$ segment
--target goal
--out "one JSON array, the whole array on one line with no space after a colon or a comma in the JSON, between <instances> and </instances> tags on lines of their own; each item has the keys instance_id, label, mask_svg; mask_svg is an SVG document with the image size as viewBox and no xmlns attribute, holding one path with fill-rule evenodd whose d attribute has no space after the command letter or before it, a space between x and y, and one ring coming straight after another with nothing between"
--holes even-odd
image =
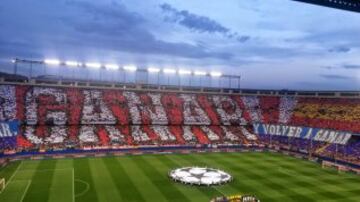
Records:
<instances>
[{"instance_id":1,"label":"goal","mask_svg":"<svg viewBox=\"0 0 360 202\"><path fill-rule=\"evenodd\" d=\"M5 182L5 178L0 178L0 194L5 188L5 184L6 186Z\"/></svg>"},{"instance_id":2,"label":"goal","mask_svg":"<svg viewBox=\"0 0 360 202\"><path fill-rule=\"evenodd\" d=\"M340 165L333 162L326 161L322 161L322 168L329 168L337 170L339 173L344 172L350 171L349 170L349 168L343 165Z\"/></svg>"}]
</instances>

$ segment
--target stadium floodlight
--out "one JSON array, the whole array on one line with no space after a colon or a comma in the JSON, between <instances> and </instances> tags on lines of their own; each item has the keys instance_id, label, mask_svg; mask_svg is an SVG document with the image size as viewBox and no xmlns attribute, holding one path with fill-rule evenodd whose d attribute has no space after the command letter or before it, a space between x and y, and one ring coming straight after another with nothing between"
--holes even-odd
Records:
<instances>
[{"instance_id":1,"label":"stadium floodlight","mask_svg":"<svg viewBox=\"0 0 360 202\"><path fill-rule=\"evenodd\" d=\"M190 70L186 70L180 69L178 72L179 74L184 75L188 75L192 73Z\"/></svg>"},{"instance_id":2,"label":"stadium floodlight","mask_svg":"<svg viewBox=\"0 0 360 202\"><path fill-rule=\"evenodd\" d=\"M196 71L195 70L194 75L200 76L204 76L207 75L207 72L203 71Z\"/></svg>"},{"instance_id":3,"label":"stadium floodlight","mask_svg":"<svg viewBox=\"0 0 360 202\"><path fill-rule=\"evenodd\" d=\"M79 66L79 63L75 61L67 61L66 60L65 65L69 66L73 66L74 67Z\"/></svg>"},{"instance_id":4,"label":"stadium floodlight","mask_svg":"<svg viewBox=\"0 0 360 202\"><path fill-rule=\"evenodd\" d=\"M222 76L222 73L220 72L212 72L209 74L213 77L218 77Z\"/></svg>"},{"instance_id":5,"label":"stadium floodlight","mask_svg":"<svg viewBox=\"0 0 360 202\"><path fill-rule=\"evenodd\" d=\"M12 63L16 63L17 61L17 59L12 59L11 61Z\"/></svg>"},{"instance_id":6,"label":"stadium floodlight","mask_svg":"<svg viewBox=\"0 0 360 202\"><path fill-rule=\"evenodd\" d=\"M60 65L61 62L59 60L53 59L45 59L44 62L45 64L50 65Z\"/></svg>"},{"instance_id":7,"label":"stadium floodlight","mask_svg":"<svg viewBox=\"0 0 360 202\"><path fill-rule=\"evenodd\" d=\"M148 71L148 72L152 73L156 73L160 72L160 69L158 68L153 68L151 67L147 69Z\"/></svg>"},{"instance_id":8,"label":"stadium floodlight","mask_svg":"<svg viewBox=\"0 0 360 202\"><path fill-rule=\"evenodd\" d=\"M111 70L118 70L119 69L119 65L115 64L106 64L105 67L106 69Z\"/></svg>"},{"instance_id":9,"label":"stadium floodlight","mask_svg":"<svg viewBox=\"0 0 360 202\"><path fill-rule=\"evenodd\" d=\"M163 72L167 74L172 74L176 73L176 70L174 69L165 69L167 68L163 69Z\"/></svg>"},{"instance_id":10,"label":"stadium floodlight","mask_svg":"<svg viewBox=\"0 0 360 202\"><path fill-rule=\"evenodd\" d=\"M126 65L128 66L124 66L123 69L129 71L133 72L137 70L137 67L133 65Z\"/></svg>"},{"instance_id":11,"label":"stadium floodlight","mask_svg":"<svg viewBox=\"0 0 360 202\"><path fill-rule=\"evenodd\" d=\"M85 63L86 67L95 68L101 68L101 64L99 63L86 63L86 65Z\"/></svg>"}]
</instances>

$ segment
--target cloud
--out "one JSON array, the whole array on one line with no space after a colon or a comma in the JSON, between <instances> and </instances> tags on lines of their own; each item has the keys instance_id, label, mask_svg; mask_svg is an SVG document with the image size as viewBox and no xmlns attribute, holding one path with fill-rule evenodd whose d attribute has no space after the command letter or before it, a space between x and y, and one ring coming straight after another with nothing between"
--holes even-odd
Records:
<instances>
[{"instance_id":1,"label":"cloud","mask_svg":"<svg viewBox=\"0 0 360 202\"><path fill-rule=\"evenodd\" d=\"M351 49L351 48L344 46L337 46L339 47L335 47L328 50L329 52L342 53L346 53L350 51Z\"/></svg>"},{"instance_id":2,"label":"cloud","mask_svg":"<svg viewBox=\"0 0 360 202\"><path fill-rule=\"evenodd\" d=\"M360 65L349 64L345 64L341 66L342 68L347 69L360 69Z\"/></svg>"},{"instance_id":3,"label":"cloud","mask_svg":"<svg viewBox=\"0 0 360 202\"><path fill-rule=\"evenodd\" d=\"M206 32L213 33L217 32L222 33L228 33L229 29L223 26L219 23L209 18L204 16L200 16L189 12L185 10L180 11L172 7L171 5L165 3L160 5L160 8L165 12L171 15L166 18L167 21L176 22L192 30L200 32Z\"/></svg>"},{"instance_id":4,"label":"cloud","mask_svg":"<svg viewBox=\"0 0 360 202\"><path fill-rule=\"evenodd\" d=\"M357 26L350 28L344 28L324 29L324 31L314 31L309 34L301 39L299 40L305 42L310 42L314 43L319 44L322 46L326 47L327 51L335 53L347 53L351 51L353 49L359 48L360 46L360 41L358 40L360 35L360 28L359 30Z\"/></svg>"},{"instance_id":5,"label":"cloud","mask_svg":"<svg viewBox=\"0 0 360 202\"><path fill-rule=\"evenodd\" d=\"M329 70L336 68L335 66L322 66L321 68Z\"/></svg>"},{"instance_id":6,"label":"cloud","mask_svg":"<svg viewBox=\"0 0 360 202\"><path fill-rule=\"evenodd\" d=\"M136 25L146 21L145 20L139 13L129 11L123 4L112 1L111 3L105 4L96 4L83 1L67 1L67 5L71 6L76 7L86 12L92 16L94 21L105 20L116 20L118 23L131 25L134 24Z\"/></svg>"},{"instance_id":7,"label":"cloud","mask_svg":"<svg viewBox=\"0 0 360 202\"><path fill-rule=\"evenodd\" d=\"M342 64L344 65L330 66L322 66L321 68L330 70L333 69L346 69L351 70L356 69L360 69L360 65L352 64Z\"/></svg>"},{"instance_id":8,"label":"cloud","mask_svg":"<svg viewBox=\"0 0 360 202\"><path fill-rule=\"evenodd\" d=\"M153 28L148 26L145 18L138 13L130 11L123 5L119 3L114 3L98 5L92 3L75 1L69 1L67 5L81 10L81 12L85 12L82 18L62 17L61 20L63 24L72 28L82 35L82 40L74 43L77 43L82 46L90 46L107 49L134 53L151 54L169 55L190 58L215 58L225 60L232 58L233 54L224 52L210 51L201 46L184 43L179 43L167 42L156 38L149 30Z\"/></svg>"},{"instance_id":9,"label":"cloud","mask_svg":"<svg viewBox=\"0 0 360 202\"><path fill-rule=\"evenodd\" d=\"M239 42L245 42L249 40L250 40L250 36L238 36L237 39Z\"/></svg>"},{"instance_id":10,"label":"cloud","mask_svg":"<svg viewBox=\"0 0 360 202\"><path fill-rule=\"evenodd\" d=\"M345 80L354 79L354 77L347 76L334 74L323 74L319 75L319 76L326 79L335 80L333 79L338 80Z\"/></svg>"},{"instance_id":11,"label":"cloud","mask_svg":"<svg viewBox=\"0 0 360 202\"><path fill-rule=\"evenodd\" d=\"M28 41L23 41L15 40L9 39L11 40L4 40L0 39L0 57L8 59L16 57L20 57L35 58L39 58L43 57L39 50L39 46Z\"/></svg>"},{"instance_id":12,"label":"cloud","mask_svg":"<svg viewBox=\"0 0 360 202\"><path fill-rule=\"evenodd\" d=\"M165 21L170 22L177 23L193 31L201 33L207 32L208 33L219 33L228 38L234 38L238 41L243 43L249 40L251 36L242 36L235 32L233 32L228 28L222 25L218 22L208 17L195 14L190 12L186 10L179 10L171 6L170 4L165 3L160 5L161 10L166 14Z\"/></svg>"}]
</instances>

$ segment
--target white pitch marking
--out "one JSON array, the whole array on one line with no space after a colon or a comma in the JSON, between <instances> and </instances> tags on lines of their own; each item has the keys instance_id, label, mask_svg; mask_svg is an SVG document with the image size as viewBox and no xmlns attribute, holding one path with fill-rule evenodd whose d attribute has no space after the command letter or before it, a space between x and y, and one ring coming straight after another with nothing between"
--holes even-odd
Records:
<instances>
[{"instance_id":1,"label":"white pitch marking","mask_svg":"<svg viewBox=\"0 0 360 202\"><path fill-rule=\"evenodd\" d=\"M22 202L25 197L28 190L30 186L31 182L31 180L28 180L28 183L24 192L21 198L20 202Z\"/></svg>"},{"instance_id":2,"label":"white pitch marking","mask_svg":"<svg viewBox=\"0 0 360 202\"><path fill-rule=\"evenodd\" d=\"M69 170L73 168L57 168L55 169L23 169L18 172L45 172L54 171Z\"/></svg>"},{"instance_id":3,"label":"white pitch marking","mask_svg":"<svg viewBox=\"0 0 360 202\"><path fill-rule=\"evenodd\" d=\"M19 170L19 169L21 166L23 162L22 160L19 165L14 172L12 176L11 176L6 184L7 185L10 183Z\"/></svg>"},{"instance_id":4,"label":"white pitch marking","mask_svg":"<svg viewBox=\"0 0 360 202\"><path fill-rule=\"evenodd\" d=\"M74 172L74 168L72 168L72 188L73 198L73 202L75 202L75 179L74 174L75 176Z\"/></svg>"},{"instance_id":5,"label":"white pitch marking","mask_svg":"<svg viewBox=\"0 0 360 202\"><path fill-rule=\"evenodd\" d=\"M220 190L215 186L212 188L214 188L224 196L226 196L226 194L223 194L225 193Z\"/></svg>"}]
</instances>

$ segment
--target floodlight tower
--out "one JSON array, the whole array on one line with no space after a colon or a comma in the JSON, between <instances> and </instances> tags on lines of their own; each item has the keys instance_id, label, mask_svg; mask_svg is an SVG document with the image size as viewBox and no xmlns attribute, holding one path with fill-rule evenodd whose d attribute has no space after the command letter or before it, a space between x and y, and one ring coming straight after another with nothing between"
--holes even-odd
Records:
<instances>
[{"instance_id":1,"label":"floodlight tower","mask_svg":"<svg viewBox=\"0 0 360 202\"><path fill-rule=\"evenodd\" d=\"M60 73L61 67L66 67L71 68L72 72L72 78L75 79L75 69L78 67L86 68L86 80L90 81L89 80L89 75L91 70L99 70L99 79L102 80L102 74L105 70L110 71L114 71L123 72L123 78L122 82L125 83L127 82L127 73L135 72L135 81L138 85L137 80L138 74L139 72L146 73L147 79L146 84L149 84L149 78L150 74L157 74L157 85L160 85L160 73L167 76L167 85L170 85L170 76L175 75L178 80L178 86L181 86L181 80L184 76L188 76L189 80L188 84L190 87L195 76L199 77L200 81L200 87L202 87L202 78L205 77L210 79L210 86L214 79L218 79L218 87L221 87L221 79L229 79L229 88L232 88L232 80L237 78L238 84L239 89L240 87L240 76L232 75L225 75L221 72L215 71L208 72L199 70L195 70L193 71L189 69L183 68L178 69L166 68L161 69L156 67L140 68L134 65L126 65L121 67L115 63L100 63L92 61L93 62L79 62L75 60L65 60L63 61L58 59L30 60L16 58L10 61L14 64L14 74L17 75L18 69L18 63L24 63L30 65L30 71L27 78L32 79L33 64L45 65L44 68L45 72L48 66L54 66L59 67L59 75Z\"/></svg>"},{"instance_id":2,"label":"floodlight tower","mask_svg":"<svg viewBox=\"0 0 360 202\"><path fill-rule=\"evenodd\" d=\"M156 73L157 75L157 85L159 85L159 79L160 69L158 68L152 67L150 67L147 69L148 73L148 77L147 77L149 81L149 74L151 74L152 72L152 74ZM147 83L149 83L148 81Z\"/></svg>"},{"instance_id":3,"label":"floodlight tower","mask_svg":"<svg viewBox=\"0 0 360 202\"><path fill-rule=\"evenodd\" d=\"M168 78L167 83L167 85L170 85L170 75L172 74L176 74L176 70L174 69L164 68L162 72L165 74L167 74L168 77L166 78Z\"/></svg>"}]
</instances>

